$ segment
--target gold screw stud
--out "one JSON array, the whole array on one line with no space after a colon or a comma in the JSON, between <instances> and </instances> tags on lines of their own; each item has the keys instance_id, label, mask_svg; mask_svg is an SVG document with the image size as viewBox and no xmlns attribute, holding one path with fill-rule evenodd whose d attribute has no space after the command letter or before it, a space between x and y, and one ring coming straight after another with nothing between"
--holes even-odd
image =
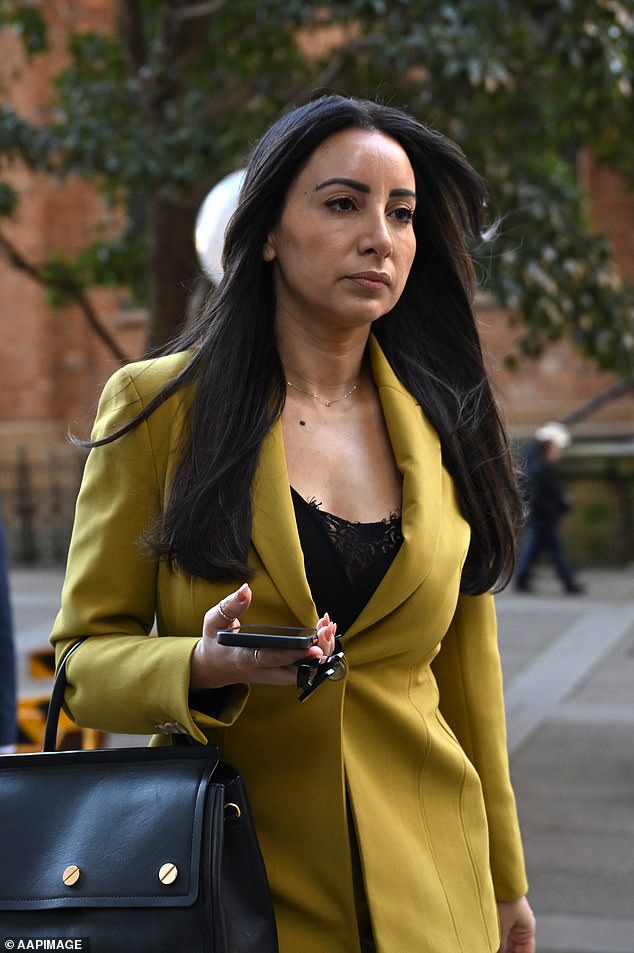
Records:
<instances>
[{"instance_id":1,"label":"gold screw stud","mask_svg":"<svg viewBox=\"0 0 634 953\"><path fill-rule=\"evenodd\" d=\"M81 871L79 867L73 864L68 866L64 871L62 877L63 883L67 886L73 886L77 884L81 876Z\"/></svg>"},{"instance_id":2,"label":"gold screw stud","mask_svg":"<svg viewBox=\"0 0 634 953\"><path fill-rule=\"evenodd\" d=\"M178 868L174 863L168 862L161 866L158 873L159 879L164 885L170 885L174 883L178 875Z\"/></svg>"}]
</instances>

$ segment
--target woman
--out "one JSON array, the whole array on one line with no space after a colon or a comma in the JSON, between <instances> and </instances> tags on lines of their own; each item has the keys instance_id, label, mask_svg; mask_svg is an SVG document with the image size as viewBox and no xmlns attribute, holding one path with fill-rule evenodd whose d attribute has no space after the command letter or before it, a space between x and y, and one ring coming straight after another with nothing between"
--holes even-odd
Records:
<instances>
[{"instance_id":1,"label":"woman","mask_svg":"<svg viewBox=\"0 0 634 953\"><path fill-rule=\"evenodd\" d=\"M481 232L484 186L456 146L399 110L329 95L279 119L255 148L226 238L223 280L200 322L169 356L130 366L116 374L103 392L79 502L61 610L52 636L60 656L79 635L94 635L69 663L68 707L77 721L117 732L184 731L200 742L213 739L246 780L272 888L282 953L404 953L533 953L534 933L505 747L503 700L491 588L512 573L515 520L519 510L507 448L486 378L470 303L472 272L464 238ZM241 623L318 626L319 642L306 651L234 648L217 643L216 632ZM325 680L304 705L297 702L297 660L312 656L315 663L334 651L336 630L342 636L349 670L341 680ZM155 619L159 638L147 638Z\"/></svg>"}]
</instances>

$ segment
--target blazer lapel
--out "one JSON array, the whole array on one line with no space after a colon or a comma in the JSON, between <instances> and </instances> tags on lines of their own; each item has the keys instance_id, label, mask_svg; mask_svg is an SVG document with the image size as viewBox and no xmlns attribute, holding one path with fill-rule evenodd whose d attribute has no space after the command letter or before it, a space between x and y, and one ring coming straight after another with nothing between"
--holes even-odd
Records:
<instances>
[{"instance_id":1,"label":"blazer lapel","mask_svg":"<svg viewBox=\"0 0 634 953\"><path fill-rule=\"evenodd\" d=\"M303 626L317 621L318 616L309 588L304 568L304 560L295 519L285 455L281 421L278 419L263 441L253 486L253 512L252 543L267 572L286 603Z\"/></svg>"},{"instance_id":2,"label":"blazer lapel","mask_svg":"<svg viewBox=\"0 0 634 953\"><path fill-rule=\"evenodd\" d=\"M441 522L441 491L442 467L439 441L436 432L426 420L418 404L396 377L375 339L371 335L369 345L372 367L398 468L403 478L402 528L404 541L385 577L353 625L347 630L346 637L376 622L398 606L421 584L431 570ZM305 574L303 555L296 524L288 477L281 424L278 419L264 440L253 486L253 546L280 594L302 625L318 618Z\"/></svg>"},{"instance_id":3,"label":"blazer lapel","mask_svg":"<svg viewBox=\"0 0 634 953\"><path fill-rule=\"evenodd\" d=\"M439 439L436 432L425 418L420 406L395 375L376 340L372 335L369 344L372 367L398 469L403 476L402 521L403 543L384 578L355 622L346 633L347 638L378 621L396 608L425 580L432 568L441 525L441 500L442 463Z\"/></svg>"}]
</instances>

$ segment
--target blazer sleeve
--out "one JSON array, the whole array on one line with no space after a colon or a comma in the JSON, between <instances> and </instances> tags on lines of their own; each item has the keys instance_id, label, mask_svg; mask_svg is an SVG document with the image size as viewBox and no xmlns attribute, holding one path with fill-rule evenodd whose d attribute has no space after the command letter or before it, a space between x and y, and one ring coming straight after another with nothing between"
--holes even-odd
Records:
<instances>
[{"instance_id":1,"label":"blazer sleeve","mask_svg":"<svg viewBox=\"0 0 634 953\"><path fill-rule=\"evenodd\" d=\"M178 397L170 399L144 422L111 443L90 449L77 502L60 610L51 635L58 661L77 638L91 636L69 663L66 703L70 716L81 725L97 727L107 731L146 734L182 729L203 743L207 740L202 727L231 724L241 711L248 693L246 686L236 686L218 718L189 709L190 656L200 636L200 625L193 631L158 637L153 632L160 574L169 571L160 568L157 558L144 550L140 540L160 512L165 492L170 456L176 452L170 434L179 432L184 420ZM139 372L117 371L103 390L93 431L93 440L113 432L143 408L144 400L137 387Z\"/></svg>"},{"instance_id":2,"label":"blazer sleeve","mask_svg":"<svg viewBox=\"0 0 634 953\"><path fill-rule=\"evenodd\" d=\"M528 889L517 809L511 784L508 757L501 667L497 638L497 625L493 596L486 594L481 596L460 595L455 614L433 667L439 690L441 712L478 773L482 786L489 829L491 871L497 900L512 900L524 895Z\"/></svg>"}]
</instances>

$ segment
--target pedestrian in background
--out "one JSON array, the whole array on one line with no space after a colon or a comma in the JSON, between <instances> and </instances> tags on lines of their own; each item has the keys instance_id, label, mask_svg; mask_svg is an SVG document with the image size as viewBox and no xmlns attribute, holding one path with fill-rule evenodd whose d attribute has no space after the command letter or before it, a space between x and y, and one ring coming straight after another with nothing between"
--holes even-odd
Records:
<instances>
[{"instance_id":1,"label":"pedestrian in background","mask_svg":"<svg viewBox=\"0 0 634 953\"><path fill-rule=\"evenodd\" d=\"M0 754L14 752L17 734L15 656L13 626L8 573L8 563L4 525L1 512L0 515Z\"/></svg>"},{"instance_id":2,"label":"pedestrian in background","mask_svg":"<svg viewBox=\"0 0 634 953\"><path fill-rule=\"evenodd\" d=\"M571 507L570 498L564 487L557 465L565 448L572 442L568 430L562 423L550 422L539 428L535 433L535 439L526 456L525 478L527 517L519 553L515 585L516 590L522 592L532 592L532 572L539 558L544 554L549 558L559 577L566 592L572 594L582 594L586 589L576 580L573 570L567 561L559 530L561 520Z\"/></svg>"}]
</instances>

